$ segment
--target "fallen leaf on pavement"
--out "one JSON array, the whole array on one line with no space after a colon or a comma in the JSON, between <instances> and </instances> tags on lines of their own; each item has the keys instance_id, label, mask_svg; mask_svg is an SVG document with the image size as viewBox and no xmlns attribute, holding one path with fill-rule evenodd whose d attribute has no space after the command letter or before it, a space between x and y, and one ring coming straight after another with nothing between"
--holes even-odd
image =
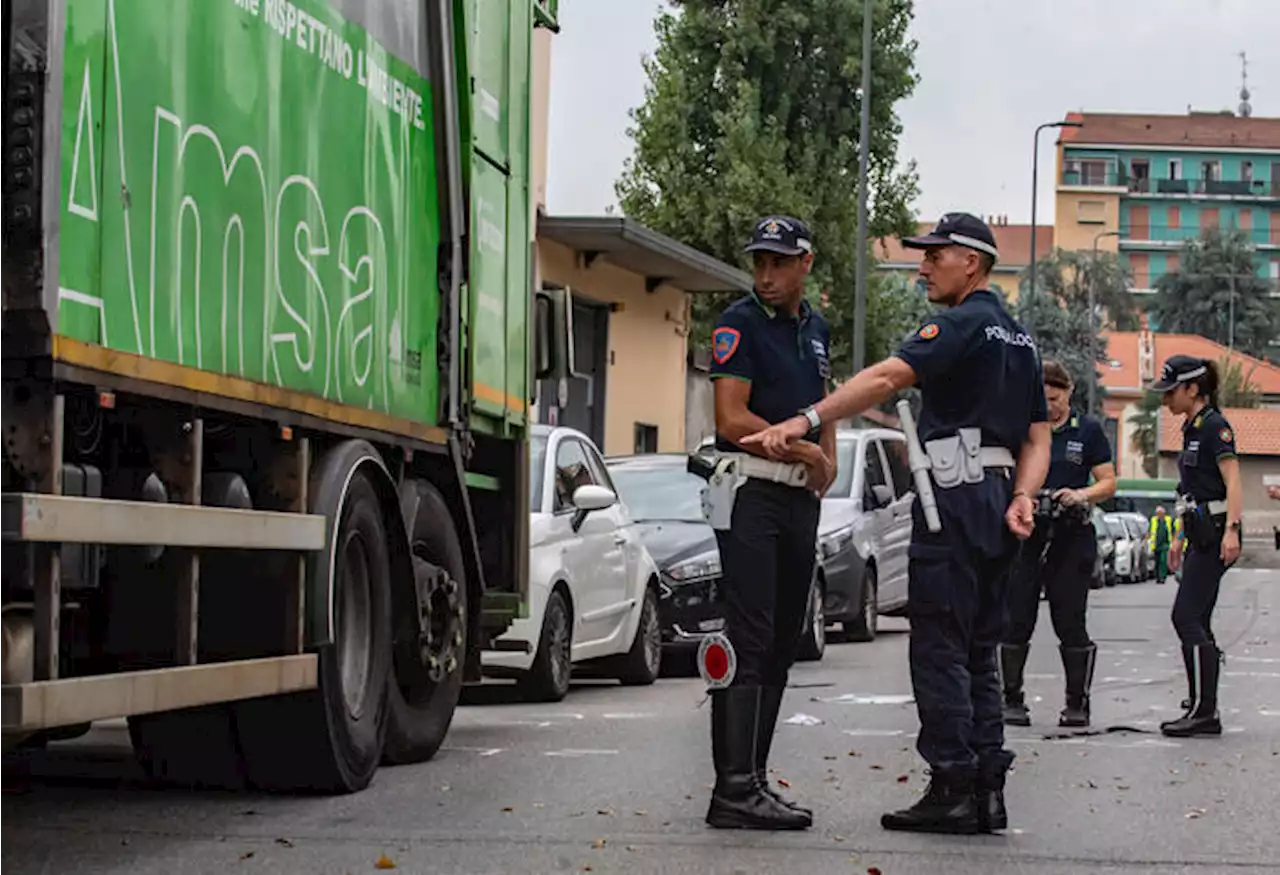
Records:
<instances>
[{"instance_id":1,"label":"fallen leaf on pavement","mask_svg":"<svg viewBox=\"0 0 1280 875\"><path fill-rule=\"evenodd\" d=\"M625 850L629 852L635 852L636 850L635 846L627 845L626 847L625 845Z\"/></svg>"},{"instance_id":2,"label":"fallen leaf on pavement","mask_svg":"<svg viewBox=\"0 0 1280 875\"><path fill-rule=\"evenodd\" d=\"M838 842L836 843L841 843L845 841L844 837L839 835L835 835L837 836L833 836L833 841Z\"/></svg>"},{"instance_id":3,"label":"fallen leaf on pavement","mask_svg":"<svg viewBox=\"0 0 1280 875\"><path fill-rule=\"evenodd\" d=\"M823 759L827 761L833 761L837 759L837 757L833 755L824 755Z\"/></svg>"},{"instance_id":4,"label":"fallen leaf on pavement","mask_svg":"<svg viewBox=\"0 0 1280 875\"><path fill-rule=\"evenodd\" d=\"M872 866L867 869L867 875L882 875L881 870L877 867Z\"/></svg>"},{"instance_id":5,"label":"fallen leaf on pavement","mask_svg":"<svg viewBox=\"0 0 1280 875\"><path fill-rule=\"evenodd\" d=\"M376 869L381 870L389 870L397 868L396 864L388 857L383 852L374 864Z\"/></svg>"},{"instance_id":6,"label":"fallen leaf on pavement","mask_svg":"<svg viewBox=\"0 0 1280 875\"><path fill-rule=\"evenodd\" d=\"M592 848L597 850L605 847L606 843L606 839L598 839L592 842Z\"/></svg>"},{"instance_id":7,"label":"fallen leaf on pavement","mask_svg":"<svg viewBox=\"0 0 1280 875\"><path fill-rule=\"evenodd\" d=\"M855 750L851 750L848 752L848 756L853 757L857 757L861 755Z\"/></svg>"},{"instance_id":8,"label":"fallen leaf on pavement","mask_svg":"<svg viewBox=\"0 0 1280 875\"><path fill-rule=\"evenodd\" d=\"M635 816L639 816L643 817L648 815L647 811L642 809L638 809L633 812Z\"/></svg>"},{"instance_id":9,"label":"fallen leaf on pavement","mask_svg":"<svg viewBox=\"0 0 1280 875\"><path fill-rule=\"evenodd\" d=\"M785 788L790 788L791 786L790 782L783 778L777 779L777 783L781 786Z\"/></svg>"},{"instance_id":10,"label":"fallen leaf on pavement","mask_svg":"<svg viewBox=\"0 0 1280 875\"><path fill-rule=\"evenodd\" d=\"M278 844L282 846L291 848L294 846L291 841L285 838L278 838L274 841Z\"/></svg>"},{"instance_id":11,"label":"fallen leaf on pavement","mask_svg":"<svg viewBox=\"0 0 1280 875\"><path fill-rule=\"evenodd\" d=\"M872 764L869 769L876 770L883 770L883 766L882 766L878 764Z\"/></svg>"},{"instance_id":12,"label":"fallen leaf on pavement","mask_svg":"<svg viewBox=\"0 0 1280 875\"><path fill-rule=\"evenodd\" d=\"M513 807L509 806L504 806L501 810L505 813L509 813L513 812Z\"/></svg>"},{"instance_id":13,"label":"fallen leaf on pavement","mask_svg":"<svg viewBox=\"0 0 1280 875\"><path fill-rule=\"evenodd\" d=\"M909 776L904 774L897 777L897 783L905 783L909 781Z\"/></svg>"},{"instance_id":14,"label":"fallen leaf on pavement","mask_svg":"<svg viewBox=\"0 0 1280 875\"><path fill-rule=\"evenodd\" d=\"M240 860L247 860L253 857L255 852L251 851L245 853L240 856Z\"/></svg>"},{"instance_id":15,"label":"fallen leaf on pavement","mask_svg":"<svg viewBox=\"0 0 1280 875\"><path fill-rule=\"evenodd\" d=\"M598 809L597 814L601 816L612 816L614 812L610 809Z\"/></svg>"}]
</instances>

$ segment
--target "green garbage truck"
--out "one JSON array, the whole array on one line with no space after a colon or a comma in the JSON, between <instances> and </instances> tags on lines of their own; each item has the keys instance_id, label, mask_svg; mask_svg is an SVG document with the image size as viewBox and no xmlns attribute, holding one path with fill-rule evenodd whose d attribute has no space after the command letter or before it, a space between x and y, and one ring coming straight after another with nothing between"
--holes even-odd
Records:
<instances>
[{"instance_id":1,"label":"green garbage truck","mask_svg":"<svg viewBox=\"0 0 1280 875\"><path fill-rule=\"evenodd\" d=\"M4 0L3 253L3 726L6 748L73 736L99 720L125 717L137 757L151 777L193 785L351 793L365 787L381 764L426 761L441 747L464 684L480 680L480 653L520 615L527 592L529 398L537 380L562 375L570 341L565 300L535 288L530 171L531 57L537 28L557 29L554 0Z\"/></svg>"}]
</instances>

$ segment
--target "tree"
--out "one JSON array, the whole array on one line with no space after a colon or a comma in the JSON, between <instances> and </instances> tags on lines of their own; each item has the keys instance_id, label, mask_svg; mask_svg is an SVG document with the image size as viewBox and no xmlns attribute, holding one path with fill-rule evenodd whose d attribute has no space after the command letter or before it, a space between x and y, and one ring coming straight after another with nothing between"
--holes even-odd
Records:
<instances>
[{"instance_id":1,"label":"tree","mask_svg":"<svg viewBox=\"0 0 1280 875\"><path fill-rule=\"evenodd\" d=\"M732 264L750 266L741 249L757 217L780 212L802 217L815 232L817 253L808 291L811 301L827 300L833 338L848 353L856 268L862 2L858 0L791 0L784 4L723 0L713 3L670 0L680 14L660 13L655 23L659 47L644 63L648 81L643 105L632 111L634 151L615 187L623 212L644 224ZM893 108L915 89L914 41L907 38L913 0L875 0L869 160L868 232L871 238L909 233L914 227L909 207L918 190L914 162L899 173L897 152L901 126ZM692 344L708 344L711 324L728 296L702 295L694 298ZM882 302L873 307L868 283L868 334L886 318Z\"/></svg>"},{"instance_id":2,"label":"tree","mask_svg":"<svg viewBox=\"0 0 1280 875\"><path fill-rule=\"evenodd\" d=\"M1258 408L1261 403L1261 388L1252 381L1252 376L1257 367L1255 362L1246 374L1242 362L1224 354L1216 363L1219 376L1219 405L1224 408Z\"/></svg>"},{"instance_id":3,"label":"tree","mask_svg":"<svg viewBox=\"0 0 1280 875\"><path fill-rule=\"evenodd\" d=\"M1084 410L1088 407L1089 386L1093 382L1095 389L1095 408L1086 412L1095 414L1099 412L1105 391L1098 380L1097 362L1105 361L1106 339L1098 334L1088 315L1087 308L1070 306L1067 302L1052 294L1047 294L1043 291L1035 296L1021 295L1014 308L1016 318L1032 335L1042 359L1055 359L1061 362L1071 376L1075 385L1073 400L1078 408ZM1091 340L1096 354L1095 361L1090 361Z\"/></svg>"},{"instance_id":4,"label":"tree","mask_svg":"<svg viewBox=\"0 0 1280 875\"><path fill-rule=\"evenodd\" d=\"M1188 241L1181 250L1180 269L1158 278L1151 313L1162 331L1197 334L1257 356L1265 355L1269 344L1280 336L1280 307L1269 297L1267 282L1256 274L1252 249L1242 232L1211 229L1198 238Z\"/></svg>"},{"instance_id":5,"label":"tree","mask_svg":"<svg viewBox=\"0 0 1280 875\"><path fill-rule=\"evenodd\" d=\"M1095 262L1092 252L1057 249L1037 263L1037 288L1040 294L1047 293L1063 302L1069 307L1083 310L1088 308L1090 283L1094 283L1094 303L1099 312L1099 322L1119 331L1134 331L1140 327L1138 309L1129 290L1129 273L1116 254L1100 251ZM1020 283L1022 295L1026 294L1027 282Z\"/></svg>"},{"instance_id":6,"label":"tree","mask_svg":"<svg viewBox=\"0 0 1280 875\"><path fill-rule=\"evenodd\" d=\"M1162 396L1158 393L1147 391L1138 404L1138 412L1131 416L1129 421L1134 427L1131 436L1131 446L1142 458L1143 469L1148 477L1155 478L1158 474L1158 463L1157 440L1158 416L1162 403Z\"/></svg>"}]
</instances>

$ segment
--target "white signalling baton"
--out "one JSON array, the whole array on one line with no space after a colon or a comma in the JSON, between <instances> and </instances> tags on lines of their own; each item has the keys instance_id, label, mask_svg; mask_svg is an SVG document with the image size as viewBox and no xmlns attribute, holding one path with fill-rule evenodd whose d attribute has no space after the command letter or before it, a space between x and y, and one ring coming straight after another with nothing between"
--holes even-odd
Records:
<instances>
[{"instance_id":1,"label":"white signalling baton","mask_svg":"<svg viewBox=\"0 0 1280 875\"><path fill-rule=\"evenodd\" d=\"M931 478L929 472L930 464L920 443L915 422L908 401L901 398L896 406L901 426L906 440L910 467L928 530L936 533L942 529Z\"/></svg>"}]
</instances>

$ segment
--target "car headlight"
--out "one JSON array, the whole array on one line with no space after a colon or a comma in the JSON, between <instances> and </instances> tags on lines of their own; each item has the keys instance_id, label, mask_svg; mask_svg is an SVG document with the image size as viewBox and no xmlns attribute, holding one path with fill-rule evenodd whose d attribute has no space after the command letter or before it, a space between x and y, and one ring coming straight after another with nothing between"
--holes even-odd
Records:
<instances>
[{"instance_id":1,"label":"car headlight","mask_svg":"<svg viewBox=\"0 0 1280 875\"><path fill-rule=\"evenodd\" d=\"M718 551L712 551L695 556L667 568L665 574L672 580L679 583L683 583L710 578L719 577L723 571Z\"/></svg>"},{"instance_id":2,"label":"car headlight","mask_svg":"<svg viewBox=\"0 0 1280 875\"><path fill-rule=\"evenodd\" d=\"M848 547L853 542L854 532L853 524L820 536L819 542L822 558L828 558L837 554Z\"/></svg>"}]
</instances>

